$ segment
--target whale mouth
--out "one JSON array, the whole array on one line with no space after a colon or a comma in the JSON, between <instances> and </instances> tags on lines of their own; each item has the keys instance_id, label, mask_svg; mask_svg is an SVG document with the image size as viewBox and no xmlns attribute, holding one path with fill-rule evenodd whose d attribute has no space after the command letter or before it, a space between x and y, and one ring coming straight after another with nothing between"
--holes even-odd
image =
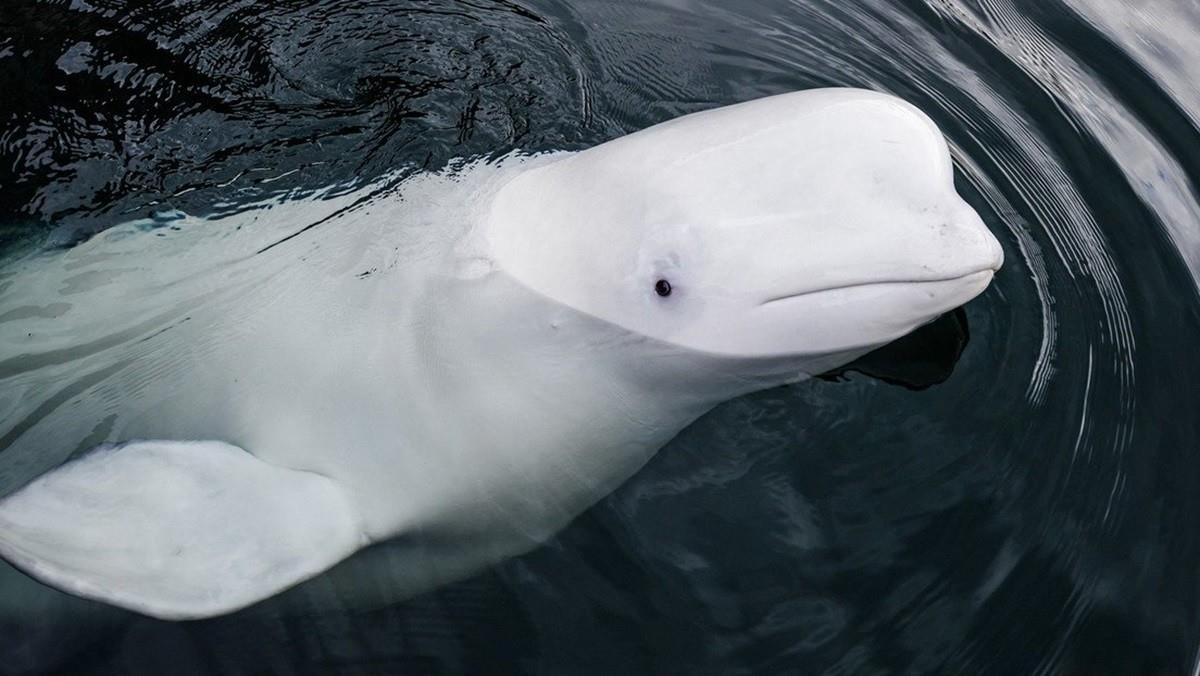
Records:
<instances>
[{"instance_id":1,"label":"whale mouth","mask_svg":"<svg viewBox=\"0 0 1200 676\"><path fill-rule=\"evenodd\" d=\"M838 285L769 297L761 302L760 307L776 303L828 293L854 291L877 288L882 289L890 287L914 287L942 285L955 282L961 282L972 287L978 284L981 291L987 286L996 272L996 268L990 267L964 274L940 278L922 279L916 279L882 280Z\"/></svg>"}]
</instances>

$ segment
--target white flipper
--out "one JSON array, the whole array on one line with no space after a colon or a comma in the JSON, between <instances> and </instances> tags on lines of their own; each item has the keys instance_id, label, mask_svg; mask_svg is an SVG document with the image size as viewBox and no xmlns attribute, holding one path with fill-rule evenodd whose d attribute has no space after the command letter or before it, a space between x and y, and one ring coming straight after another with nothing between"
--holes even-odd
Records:
<instances>
[{"instance_id":1,"label":"white flipper","mask_svg":"<svg viewBox=\"0 0 1200 676\"><path fill-rule=\"evenodd\" d=\"M67 591L166 619L188 619L221 614L252 604L325 570L366 544L353 507L337 482L322 475L273 466L236 447L218 442L145 441L102 447L51 472L0 501L0 555L40 580Z\"/></svg>"}]
</instances>

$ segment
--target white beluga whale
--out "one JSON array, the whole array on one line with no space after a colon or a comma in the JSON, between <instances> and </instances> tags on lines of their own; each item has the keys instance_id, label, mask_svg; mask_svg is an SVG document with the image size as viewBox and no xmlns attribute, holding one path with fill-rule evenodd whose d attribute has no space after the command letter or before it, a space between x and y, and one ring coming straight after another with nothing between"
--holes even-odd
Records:
<instances>
[{"instance_id":1,"label":"white beluga whale","mask_svg":"<svg viewBox=\"0 0 1200 676\"><path fill-rule=\"evenodd\" d=\"M833 88L780 95L681 117L577 153L505 158L407 178L392 190L362 190L272 205L219 219L187 218L166 228L138 222L116 227L70 249L29 254L0 267L0 549L0 556L43 582L75 594L165 618L209 617L253 604L320 573L370 543L398 538L400 575L412 593L431 588L538 545L638 470L661 446L714 405L743 394L824 373L909 332L982 293L1003 261L1000 245L954 189L951 156L937 127L913 106L885 94Z\"/></svg>"}]
</instances>

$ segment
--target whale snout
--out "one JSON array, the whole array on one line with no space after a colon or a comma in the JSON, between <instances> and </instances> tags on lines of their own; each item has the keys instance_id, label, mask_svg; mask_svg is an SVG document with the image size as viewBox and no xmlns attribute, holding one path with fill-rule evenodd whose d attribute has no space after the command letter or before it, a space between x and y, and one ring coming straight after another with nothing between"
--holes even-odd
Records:
<instances>
[{"instance_id":1,"label":"whale snout","mask_svg":"<svg viewBox=\"0 0 1200 676\"><path fill-rule=\"evenodd\" d=\"M772 246L761 247L754 258L760 269L741 275L760 289L762 304L819 293L860 287L939 283L948 289L956 279L971 282L990 277L1003 265L1004 253L999 242L971 207L962 203L954 206L895 211L882 217L863 218L859 223L837 222L809 226L798 232L775 237Z\"/></svg>"},{"instance_id":2,"label":"whale snout","mask_svg":"<svg viewBox=\"0 0 1200 676\"><path fill-rule=\"evenodd\" d=\"M974 209L956 196L943 196L937 208L916 204L910 208L871 213L855 223L844 222L815 225L805 229L804 236L785 248L781 240L772 250L788 249L790 260L770 275L762 275L760 310L768 320L761 323L763 340L752 348L764 353L792 344L809 353L829 353L881 345L904 335L948 311L965 304L986 290L1005 260L1002 246ZM758 260L782 260L763 251ZM743 339L741 348L749 352L749 339Z\"/></svg>"},{"instance_id":3,"label":"whale snout","mask_svg":"<svg viewBox=\"0 0 1200 676\"><path fill-rule=\"evenodd\" d=\"M1004 253L1000 243L975 210L965 203L955 199L960 204L947 210L947 217L934 228L916 226L908 247L896 247L900 257L912 256L907 262L897 262L898 267L911 269L915 265L919 270L905 278L901 274L897 279L896 292L886 296L892 303L879 303L880 315L892 318L891 322L905 332L905 326L914 328L943 313L966 303L983 292L1003 265ZM888 246L887 238L883 238L882 245Z\"/></svg>"},{"instance_id":4,"label":"whale snout","mask_svg":"<svg viewBox=\"0 0 1200 676\"><path fill-rule=\"evenodd\" d=\"M978 266L980 270L986 269L996 273L1002 266L1004 261L1003 249L997 238L984 223L976 211L964 203L955 215L953 227L960 241L955 244L959 255L970 265Z\"/></svg>"},{"instance_id":5,"label":"whale snout","mask_svg":"<svg viewBox=\"0 0 1200 676\"><path fill-rule=\"evenodd\" d=\"M950 280L983 272L995 273L1003 266L1004 254L1000 243L974 210L964 203L960 207L949 209L947 215L928 224L917 222L908 234L899 233L897 238L880 237L878 243L881 257L896 256L893 264L899 268L915 268L908 281L916 282Z\"/></svg>"}]
</instances>

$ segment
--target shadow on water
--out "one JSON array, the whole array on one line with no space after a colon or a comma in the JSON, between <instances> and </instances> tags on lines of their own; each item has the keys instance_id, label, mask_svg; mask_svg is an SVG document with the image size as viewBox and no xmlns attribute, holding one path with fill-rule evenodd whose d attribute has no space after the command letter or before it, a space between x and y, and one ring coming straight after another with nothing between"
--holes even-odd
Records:
<instances>
[{"instance_id":1,"label":"shadow on water","mask_svg":"<svg viewBox=\"0 0 1200 676\"><path fill-rule=\"evenodd\" d=\"M808 674L1191 674L1200 642L1200 415L1200 296L1200 165L1194 150L1200 143L1200 11L1186 2L1115 3L1098 0L839 0L474 0L229 3L8 0L0 10L0 247L64 246L125 220L234 212L268 196L302 197L330 186L354 187L393 172L443 167L455 158L590 145L688 112L794 89L844 84L894 92L918 104L944 128L956 158L958 188L1002 241L1007 263L988 292L961 311L825 380L760 393L725 404L682 433L640 473L541 549L458 584L403 602L384 601L390 578L386 543L346 563L341 578L380 603L360 608L327 576L231 617L177 624L153 621L48 590L6 566L0 570L0 673Z\"/></svg>"},{"instance_id":2,"label":"shadow on water","mask_svg":"<svg viewBox=\"0 0 1200 676\"><path fill-rule=\"evenodd\" d=\"M852 371L895 385L918 391L945 382L952 374L955 366L969 340L969 329L964 310L958 309L942 316L906 336L872 352L840 368L816 377L833 382L841 382Z\"/></svg>"}]
</instances>

